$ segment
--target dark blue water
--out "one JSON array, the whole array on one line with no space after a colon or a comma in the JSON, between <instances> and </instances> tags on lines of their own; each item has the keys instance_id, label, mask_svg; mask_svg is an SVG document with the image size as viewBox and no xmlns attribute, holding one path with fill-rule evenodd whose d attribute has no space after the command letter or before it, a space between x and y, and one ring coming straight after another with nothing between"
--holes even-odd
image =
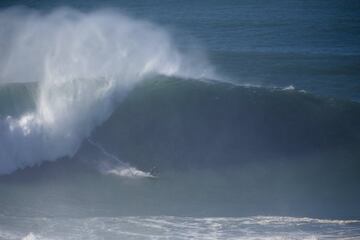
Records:
<instances>
[{"instance_id":1,"label":"dark blue water","mask_svg":"<svg viewBox=\"0 0 360 240\"><path fill-rule=\"evenodd\" d=\"M219 72L238 82L249 84L277 87L285 87L290 85L320 95L360 101L360 4L357 0L338 1L334 0L328 1L224 1L180 1L101 1L59 1L1 1L0 7L6 7L19 4L38 9L46 10L61 6L71 6L84 11L89 11L103 7L116 8L134 17L153 21L160 24L173 32L177 40L185 47L189 47L188 42L196 43L193 47L204 48Z\"/></svg>"}]
</instances>

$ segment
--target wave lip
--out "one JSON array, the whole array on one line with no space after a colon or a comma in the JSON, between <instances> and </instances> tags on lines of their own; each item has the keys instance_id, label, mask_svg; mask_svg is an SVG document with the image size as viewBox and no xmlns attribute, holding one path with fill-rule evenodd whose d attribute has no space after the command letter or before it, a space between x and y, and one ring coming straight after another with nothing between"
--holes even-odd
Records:
<instances>
[{"instance_id":1,"label":"wave lip","mask_svg":"<svg viewBox=\"0 0 360 240\"><path fill-rule=\"evenodd\" d=\"M38 164L44 161L53 161L62 157L72 157L77 151L83 139L90 136L92 130L106 120L111 114L114 108L133 87L150 74L175 75L199 78L210 75L211 69L204 59L196 59L198 64L196 68L189 64L193 56L186 56L178 50L165 30L151 23L133 19L111 10L104 10L87 13L68 8L60 8L45 14L34 10L15 8L0 11L0 44L7 47L5 53L0 56L0 83L38 82L39 88L35 100L35 110L18 117L9 116L5 119L0 119L0 174L9 173L17 169Z\"/></svg>"}]
</instances>

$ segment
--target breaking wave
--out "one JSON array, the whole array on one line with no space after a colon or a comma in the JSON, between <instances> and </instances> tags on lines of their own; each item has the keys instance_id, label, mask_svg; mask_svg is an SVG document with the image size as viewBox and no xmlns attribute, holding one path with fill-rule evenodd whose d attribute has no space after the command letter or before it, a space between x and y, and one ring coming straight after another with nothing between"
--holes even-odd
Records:
<instances>
[{"instance_id":1,"label":"breaking wave","mask_svg":"<svg viewBox=\"0 0 360 240\"><path fill-rule=\"evenodd\" d=\"M180 76L186 78L211 78L213 73L205 59L198 54L190 55L182 53L175 45L167 32L154 24L134 19L114 11L105 10L86 13L67 8L58 9L46 14L38 11L21 8L14 8L0 11L0 46L3 50L0 59L0 84L7 85L22 83L36 83L36 89L27 101L33 102L33 108L17 116L0 114L0 174L9 173L17 169L35 165L45 161L52 161L62 157L71 157L76 153L84 139L90 136L93 129L108 119L115 107L131 90L134 86L147 77L153 75Z\"/></svg>"}]
</instances>

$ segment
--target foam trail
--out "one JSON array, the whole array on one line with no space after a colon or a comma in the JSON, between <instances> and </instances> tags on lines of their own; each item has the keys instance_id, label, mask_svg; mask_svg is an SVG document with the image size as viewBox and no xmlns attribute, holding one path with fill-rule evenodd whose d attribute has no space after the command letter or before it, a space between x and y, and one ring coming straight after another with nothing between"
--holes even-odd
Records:
<instances>
[{"instance_id":1,"label":"foam trail","mask_svg":"<svg viewBox=\"0 0 360 240\"><path fill-rule=\"evenodd\" d=\"M111 159L115 160L116 162L123 163L125 166L125 163L124 163L114 155L106 151L104 147L97 143L89 138L87 139L90 144L94 146L102 152L103 154Z\"/></svg>"},{"instance_id":2,"label":"foam trail","mask_svg":"<svg viewBox=\"0 0 360 240\"><path fill-rule=\"evenodd\" d=\"M46 14L27 9L16 8L0 11L0 44L2 51L0 58L0 83L29 82L38 82L39 88L36 98L36 109L17 118L10 116L0 118L0 174L11 173L17 169L39 164L44 161L53 161L63 157L73 157L83 140L87 138L95 127L103 123L112 113L115 107L135 85L151 74L172 75L188 78L211 78L212 71L204 58L190 56L185 56L173 44L170 36L162 29L151 23L132 19L117 12L107 10L85 13L66 8L58 9Z\"/></svg>"},{"instance_id":3,"label":"foam trail","mask_svg":"<svg viewBox=\"0 0 360 240\"><path fill-rule=\"evenodd\" d=\"M88 137L88 142L95 147L104 155L110 160L113 160L111 161L106 161L104 160L99 162L98 165L101 172L105 174L115 175L120 177L137 178L155 178L152 174L148 172L144 172L135 168L124 162L114 155L110 153L102 146L89 138Z\"/></svg>"}]
</instances>

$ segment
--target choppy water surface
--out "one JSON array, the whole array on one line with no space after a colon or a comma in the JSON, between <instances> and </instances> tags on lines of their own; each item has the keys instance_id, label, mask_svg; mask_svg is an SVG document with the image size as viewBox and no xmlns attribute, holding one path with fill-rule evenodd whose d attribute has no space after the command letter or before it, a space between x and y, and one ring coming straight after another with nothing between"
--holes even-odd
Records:
<instances>
[{"instance_id":1,"label":"choppy water surface","mask_svg":"<svg viewBox=\"0 0 360 240\"><path fill-rule=\"evenodd\" d=\"M360 236L359 221L345 221L312 219L308 218L274 217L260 217L234 218L198 218L176 217L134 217L112 218L61 219L43 218L12 218L0 219L0 226L9 230L0 232L0 239L21 239L25 240L36 239L160 239L205 239L275 239L287 240L306 239L310 240L325 239L358 239ZM16 222L16 226L12 225Z\"/></svg>"}]
</instances>

